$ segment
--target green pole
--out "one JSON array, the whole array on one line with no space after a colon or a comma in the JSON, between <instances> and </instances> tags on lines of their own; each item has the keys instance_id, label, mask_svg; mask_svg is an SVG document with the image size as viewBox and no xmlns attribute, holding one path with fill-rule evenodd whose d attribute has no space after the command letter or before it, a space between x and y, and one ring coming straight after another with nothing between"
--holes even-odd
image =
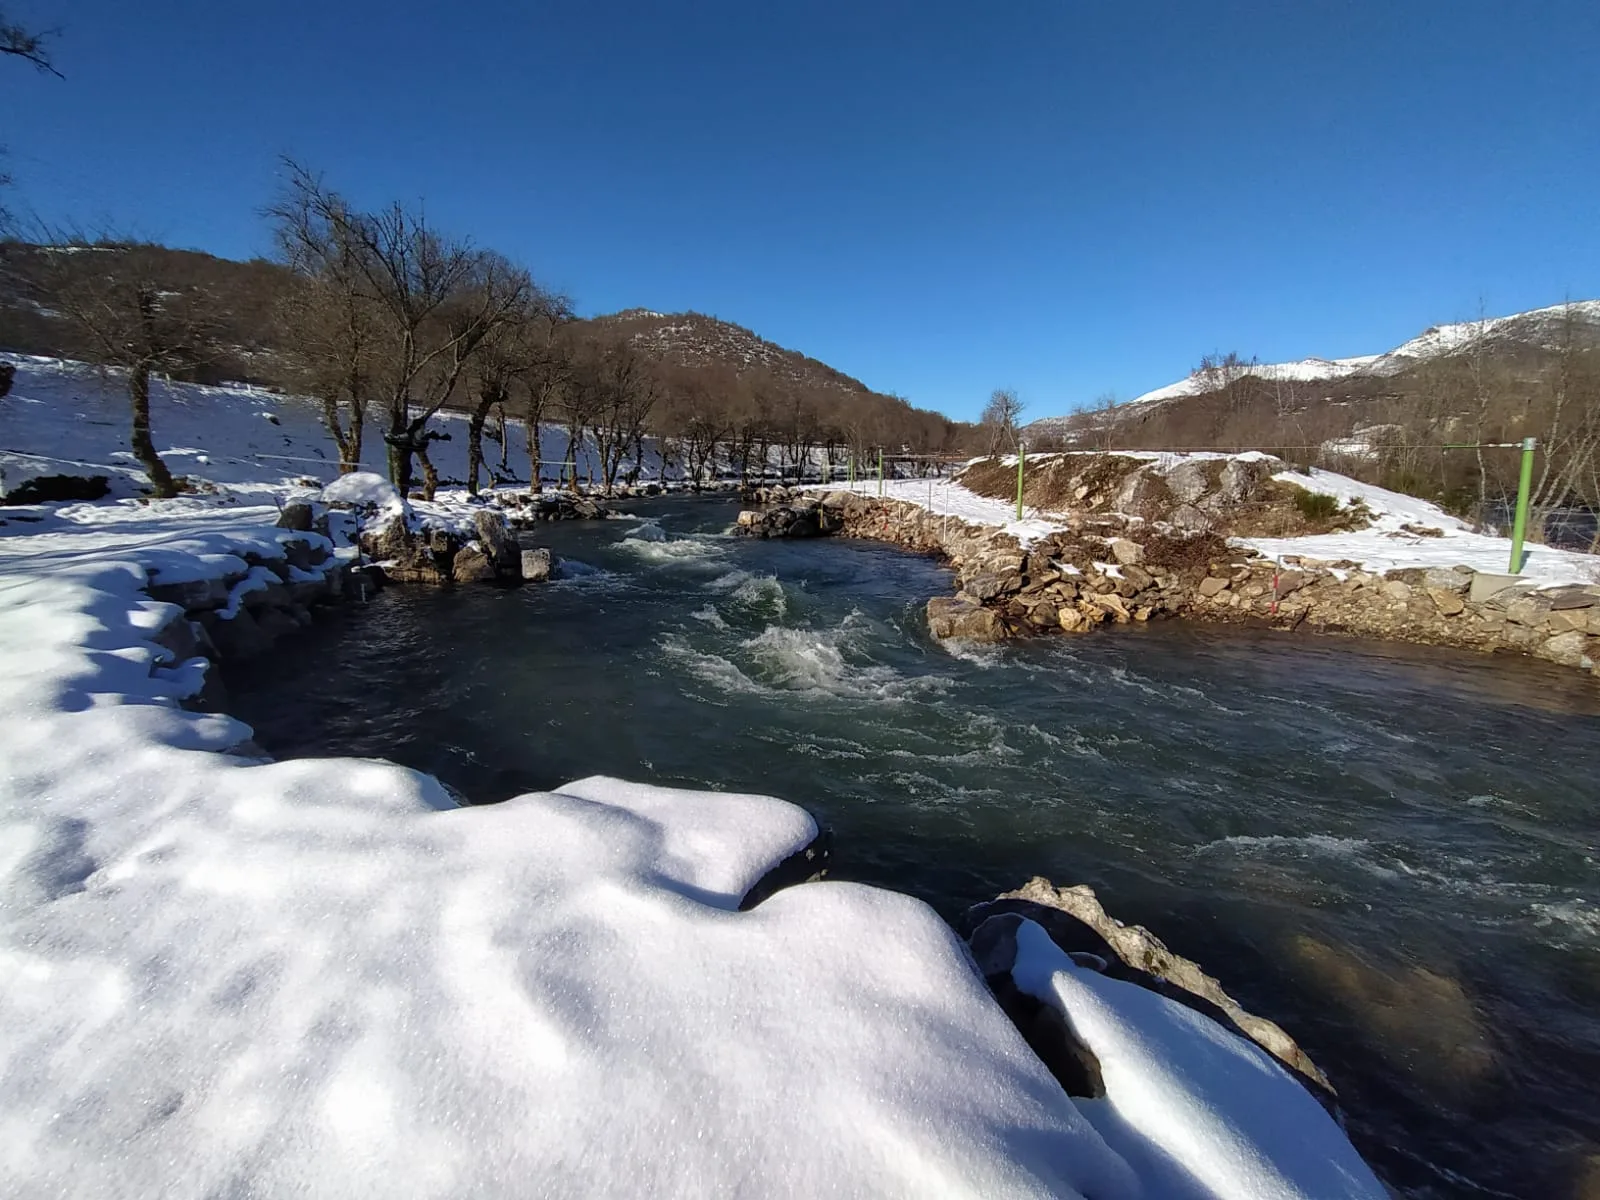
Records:
<instances>
[{"instance_id":1,"label":"green pole","mask_svg":"<svg viewBox=\"0 0 1600 1200\"><path fill-rule=\"evenodd\" d=\"M855 482L855 461L853 453L849 456L848 463L848 475L849 483L852 489Z\"/></svg>"},{"instance_id":2,"label":"green pole","mask_svg":"<svg viewBox=\"0 0 1600 1200\"><path fill-rule=\"evenodd\" d=\"M881 447L878 453L878 496L882 498L884 487L884 461Z\"/></svg>"},{"instance_id":3,"label":"green pole","mask_svg":"<svg viewBox=\"0 0 1600 1200\"><path fill-rule=\"evenodd\" d=\"M1534 451L1536 446L1536 438L1523 438L1521 467L1518 496L1514 522L1510 568L1510 574L1519 574L1522 569L1532 477Z\"/></svg>"},{"instance_id":4,"label":"green pole","mask_svg":"<svg viewBox=\"0 0 1600 1200\"><path fill-rule=\"evenodd\" d=\"M1018 441L1018 465L1016 507L1016 516L1019 523L1023 518L1024 504L1023 500L1025 460L1025 443Z\"/></svg>"}]
</instances>

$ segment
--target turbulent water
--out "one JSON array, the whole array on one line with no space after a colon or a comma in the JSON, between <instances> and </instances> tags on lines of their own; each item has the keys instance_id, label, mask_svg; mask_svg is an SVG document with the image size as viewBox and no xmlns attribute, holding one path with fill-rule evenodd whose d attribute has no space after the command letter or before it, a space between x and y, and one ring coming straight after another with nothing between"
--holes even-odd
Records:
<instances>
[{"instance_id":1,"label":"turbulent water","mask_svg":"<svg viewBox=\"0 0 1600 1200\"><path fill-rule=\"evenodd\" d=\"M721 502L664 501L635 508L626 520L550 527L562 579L524 589L391 590L306 634L309 652L229 673L233 709L274 754L374 754L433 772L475 801L490 801L590 774L775 794L805 805L835 831L834 875L911 891L948 915L1036 875L1094 885L1115 915L1144 923L1220 977L1242 1002L1287 1026L1340 1087L1355 1143L1394 1187L1410 1196L1592 1197L1600 1187L1600 707L1591 681L1554 666L1332 639L1166 625L950 653L926 637L921 602L952 587L946 569L887 547L846 541L755 543L726 536L734 508Z\"/></svg>"}]
</instances>

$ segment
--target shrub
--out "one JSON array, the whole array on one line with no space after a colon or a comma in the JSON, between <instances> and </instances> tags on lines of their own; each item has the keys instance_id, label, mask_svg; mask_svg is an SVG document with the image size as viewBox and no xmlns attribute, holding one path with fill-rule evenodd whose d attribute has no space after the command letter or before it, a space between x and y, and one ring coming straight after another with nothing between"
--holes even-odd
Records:
<instances>
[{"instance_id":1,"label":"shrub","mask_svg":"<svg viewBox=\"0 0 1600 1200\"><path fill-rule=\"evenodd\" d=\"M1301 490L1295 495L1295 504L1302 516L1311 521L1325 521L1333 518L1339 508L1339 502L1335 496L1328 494Z\"/></svg>"}]
</instances>

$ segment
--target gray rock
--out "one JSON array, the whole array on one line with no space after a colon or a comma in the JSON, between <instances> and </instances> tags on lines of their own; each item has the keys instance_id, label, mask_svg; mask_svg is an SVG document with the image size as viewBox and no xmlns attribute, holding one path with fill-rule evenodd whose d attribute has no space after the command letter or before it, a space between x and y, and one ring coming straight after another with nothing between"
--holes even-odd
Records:
<instances>
[{"instance_id":1,"label":"gray rock","mask_svg":"<svg viewBox=\"0 0 1600 1200\"><path fill-rule=\"evenodd\" d=\"M1580 610L1593 608L1600 604L1600 588L1580 585L1570 585L1546 590L1541 593L1550 603L1553 611Z\"/></svg>"},{"instance_id":2,"label":"gray rock","mask_svg":"<svg viewBox=\"0 0 1600 1200\"><path fill-rule=\"evenodd\" d=\"M1549 601L1535 594L1519 596L1508 601L1504 606L1507 620L1511 623L1528 627L1536 627L1542 624L1551 610Z\"/></svg>"},{"instance_id":3,"label":"gray rock","mask_svg":"<svg viewBox=\"0 0 1600 1200\"><path fill-rule=\"evenodd\" d=\"M928 602L926 613L930 632L939 639L960 638L989 642L1002 639L1005 635L1004 625L996 613L970 600L959 597L935 597Z\"/></svg>"},{"instance_id":4,"label":"gray rock","mask_svg":"<svg viewBox=\"0 0 1600 1200\"><path fill-rule=\"evenodd\" d=\"M302 532L312 532L314 523L314 510L310 504L302 501L293 501L285 505L276 523L276 527Z\"/></svg>"},{"instance_id":5,"label":"gray rock","mask_svg":"<svg viewBox=\"0 0 1600 1200\"><path fill-rule=\"evenodd\" d=\"M1381 594L1392 601L1404 602L1410 599L1412 594L1412 588L1410 584L1399 580L1387 580L1381 587Z\"/></svg>"},{"instance_id":6,"label":"gray rock","mask_svg":"<svg viewBox=\"0 0 1600 1200\"><path fill-rule=\"evenodd\" d=\"M1423 572L1422 585L1431 592L1444 591L1459 594L1466 592L1471 583L1473 576L1471 572L1461 572L1454 569L1432 568Z\"/></svg>"},{"instance_id":7,"label":"gray rock","mask_svg":"<svg viewBox=\"0 0 1600 1200\"><path fill-rule=\"evenodd\" d=\"M1573 631L1559 633L1543 642L1535 653L1540 657L1564 666L1575 667L1590 667L1594 664L1587 652L1590 639L1584 633Z\"/></svg>"},{"instance_id":8,"label":"gray rock","mask_svg":"<svg viewBox=\"0 0 1600 1200\"><path fill-rule=\"evenodd\" d=\"M458 583L490 582L498 578L495 566L489 555L481 548L474 544L470 544L456 553L453 561L452 578Z\"/></svg>"},{"instance_id":9,"label":"gray rock","mask_svg":"<svg viewBox=\"0 0 1600 1200\"><path fill-rule=\"evenodd\" d=\"M1460 590L1450 588L1434 587L1428 587L1427 591L1441 615L1448 617L1460 614L1465 608L1465 603Z\"/></svg>"},{"instance_id":10,"label":"gray rock","mask_svg":"<svg viewBox=\"0 0 1600 1200\"><path fill-rule=\"evenodd\" d=\"M550 579L553 567L552 554L548 548L525 549L521 553L521 571L523 580L531 582L543 582Z\"/></svg>"},{"instance_id":11,"label":"gray rock","mask_svg":"<svg viewBox=\"0 0 1600 1200\"><path fill-rule=\"evenodd\" d=\"M1124 538L1113 538L1109 543L1109 548L1113 557L1117 563L1125 565L1139 563L1143 561L1145 554L1144 547L1140 544Z\"/></svg>"},{"instance_id":12,"label":"gray rock","mask_svg":"<svg viewBox=\"0 0 1600 1200\"><path fill-rule=\"evenodd\" d=\"M1213 597L1219 594L1230 586L1230 580L1213 576L1209 576L1200 582L1198 590L1202 597Z\"/></svg>"}]
</instances>

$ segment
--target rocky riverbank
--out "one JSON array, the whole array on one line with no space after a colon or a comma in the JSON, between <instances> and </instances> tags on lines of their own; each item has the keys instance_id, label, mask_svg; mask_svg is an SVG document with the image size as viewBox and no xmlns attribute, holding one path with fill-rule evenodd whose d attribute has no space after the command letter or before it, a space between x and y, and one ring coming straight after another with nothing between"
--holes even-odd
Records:
<instances>
[{"instance_id":1,"label":"rocky riverbank","mask_svg":"<svg viewBox=\"0 0 1600 1200\"><path fill-rule=\"evenodd\" d=\"M1066 528L1025 544L1004 530L933 513L918 504L839 491L822 495L772 491L763 496L769 507L740 514L738 530L754 537L843 535L883 541L946 559L958 572L958 593L929 600L927 616L933 635L987 641L1030 635L1084 633L1106 624L1127 624L1174 617L1348 634L1478 650L1523 653L1600 675L1600 584L1535 589L1510 577L1477 572L1465 567L1366 571L1354 563L1287 555L1276 561L1215 534L1155 526L1111 513L1066 517Z\"/></svg>"}]
</instances>

